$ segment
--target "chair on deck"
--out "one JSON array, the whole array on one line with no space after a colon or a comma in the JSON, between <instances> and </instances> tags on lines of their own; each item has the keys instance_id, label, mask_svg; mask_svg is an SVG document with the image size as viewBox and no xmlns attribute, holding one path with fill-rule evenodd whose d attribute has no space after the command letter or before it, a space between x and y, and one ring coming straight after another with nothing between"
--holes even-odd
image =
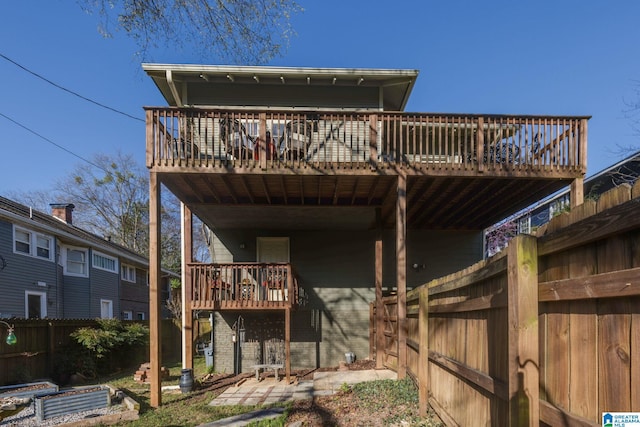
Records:
<instances>
[{"instance_id":1,"label":"chair on deck","mask_svg":"<svg viewBox=\"0 0 640 427\"><path fill-rule=\"evenodd\" d=\"M221 143L225 146L227 153L238 159L252 159L255 142L254 138L249 135L244 125L237 119L225 117L220 119L220 135Z\"/></svg>"},{"instance_id":2,"label":"chair on deck","mask_svg":"<svg viewBox=\"0 0 640 427\"><path fill-rule=\"evenodd\" d=\"M286 123L284 132L279 141L280 150L283 154L285 159L297 160L306 158L309 146L311 145L311 141L313 128L312 123L306 120L294 120Z\"/></svg>"}]
</instances>

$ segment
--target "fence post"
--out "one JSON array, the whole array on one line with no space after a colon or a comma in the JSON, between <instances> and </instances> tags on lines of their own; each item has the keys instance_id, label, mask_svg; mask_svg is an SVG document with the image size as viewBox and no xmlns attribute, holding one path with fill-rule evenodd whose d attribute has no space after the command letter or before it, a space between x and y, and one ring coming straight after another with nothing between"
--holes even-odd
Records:
<instances>
[{"instance_id":1,"label":"fence post","mask_svg":"<svg viewBox=\"0 0 640 427\"><path fill-rule=\"evenodd\" d=\"M419 339L418 372L419 409L419 413L421 417L426 417L429 403L428 401L429 381L429 364L428 315L428 286L424 285L420 288L419 295Z\"/></svg>"},{"instance_id":2,"label":"fence post","mask_svg":"<svg viewBox=\"0 0 640 427\"><path fill-rule=\"evenodd\" d=\"M508 273L507 277L508 297L508 365L509 415L509 426L539 426L539 356L538 313L538 292L537 239L533 236L519 235L510 242L508 248Z\"/></svg>"}]
</instances>

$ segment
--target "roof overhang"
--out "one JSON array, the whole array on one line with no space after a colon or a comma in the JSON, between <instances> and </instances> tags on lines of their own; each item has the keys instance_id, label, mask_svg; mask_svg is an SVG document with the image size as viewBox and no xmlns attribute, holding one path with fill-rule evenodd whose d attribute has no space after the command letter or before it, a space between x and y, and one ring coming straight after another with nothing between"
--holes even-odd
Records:
<instances>
[{"instance_id":1,"label":"roof overhang","mask_svg":"<svg viewBox=\"0 0 640 427\"><path fill-rule=\"evenodd\" d=\"M409 69L328 68L247 66L192 65L188 64L166 64L144 63L141 67L153 80L170 106L185 106L186 85L191 82L231 85L242 85L285 86L290 85L301 86L356 88L378 88L386 110L402 111L405 107L419 71Z\"/></svg>"}]
</instances>

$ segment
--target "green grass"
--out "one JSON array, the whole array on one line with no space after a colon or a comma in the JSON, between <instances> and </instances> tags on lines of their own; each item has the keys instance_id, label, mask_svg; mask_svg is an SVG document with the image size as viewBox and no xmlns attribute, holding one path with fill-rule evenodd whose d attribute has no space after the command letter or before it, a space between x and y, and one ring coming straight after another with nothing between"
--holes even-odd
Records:
<instances>
[{"instance_id":1,"label":"green grass","mask_svg":"<svg viewBox=\"0 0 640 427\"><path fill-rule=\"evenodd\" d=\"M257 406L209 406L209 404L221 391L204 392L196 389L194 392L184 395L179 392L163 392L162 397L162 407L152 408L149 403L150 399L150 388L148 384L140 384L133 381L133 371L113 376L103 381L124 391L140 404L140 420L117 424L121 426L146 427L196 426L205 423L271 406L285 406L284 414L274 419L251 423L252 427L284 426L289 412L293 405L289 402L279 405ZM361 406L372 412L385 412L385 408L393 407L392 418L383 420L386 426L401 421L410 422L412 426L432 427L442 425L434 418L420 419L417 414L418 400L418 392L412 381L408 378L403 380L382 380L366 382L350 386L343 384L344 392L353 393ZM181 371L180 362L163 365L170 369L170 378L163 381L162 385L178 385ZM196 381L206 375L207 371L203 357L195 357L194 362L194 377Z\"/></svg>"},{"instance_id":2,"label":"green grass","mask_svg":"<svg viewBox=\"0 0 640 427\"><path fill-rule=\"evenodd\" d=\"M204 423L248 412L259 408L255 406L229 406L215 407L207 405L221 392L204 392L197 390L186 395L177 392L162 392L162 405L158 408L151 408L150 403L150 385L137 383L133 379L134 370L118 374L104 380L104 382L122 390L140 404L139 420L118 424L124 426L143 427L195 426ZM181 371L181 362L163 364L169 369L170 377L162 382L162 386L171 385L178 385ZM205 365L204 357L195 357L194 362L194 377L196 381L204 376L208 371Z\"/></svg>"}]
</instances>

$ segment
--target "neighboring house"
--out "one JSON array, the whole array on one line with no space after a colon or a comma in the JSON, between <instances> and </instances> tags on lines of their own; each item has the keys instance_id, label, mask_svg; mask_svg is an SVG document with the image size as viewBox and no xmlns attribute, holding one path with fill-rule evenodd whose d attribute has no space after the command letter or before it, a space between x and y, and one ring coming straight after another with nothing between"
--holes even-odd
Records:
<instances>
[{"instance_id":1,"label":"neighboring house","mask_svg":"<svg viewBox=\"0 0 640 427\"><path fill-rule=\"evenodd\" d=\"M571 190L567 188L511 216L488 228L485 232L485 250L486 256L491 256L505 248L511 238L518 234L528 234L533 232L539 227L549 222L551 218L570 209L571 203ZM584 190L585 198L596 199L603 193L624 183L632 185L640 175L640 150L620 161L585 179L584 184Z\"/></svg>"},{"instance_id":2,"label":"neighboring house","mask_svg":"<svg viewBox=\"0 0 640 427\"><path fill-rule=\"evenodd\" d=\"M400 376L406 364L406 290L465 267L483 258L483 229L570 184L580 191L586 167L587 117L570 117L419 113L403 112L419 72L415 70L302 68L156 64L142 64L170 107L146 107L146 155L150 176L150 223L159 218L161 184L174 194L184 205L184 247L185 300L183 365L191 366L192 314L214 312L213 354L216 371L246 370L256 363L284 362L286 370L337 365L351 351L360 359L369 357L370 302L375 302L378 315L377 342L387 339L383 330L398 327ZM213 264L192 263L192 214L214 230L220 243ZM152 406L159 404L159 314L151 309ZM381 298L395 293L398 298L399 313L385 313ZM150 258L151 288L158 286L159 262L155 255ZM161 231L152 229L150 247L159 250ZM384 363L384 354L377 354L377 364Z\"/></svg>"},{"instance_id":3,"label":"neighboring house","mask_svg":"<svg viewBox=\"0 0 640 427\"><path fill-rule=\"evenodd\" d=\"M149 315L148 259L110 241L73 226L72 215L74 204L52 204L52 214L48 215L0 196L0 287L3 296L0 300L0 318L114 318L147 320ZM168 272L162 272L163 298L168 298L168 281L170 276L179 277Z\"/></svg>"}]
</instances>

